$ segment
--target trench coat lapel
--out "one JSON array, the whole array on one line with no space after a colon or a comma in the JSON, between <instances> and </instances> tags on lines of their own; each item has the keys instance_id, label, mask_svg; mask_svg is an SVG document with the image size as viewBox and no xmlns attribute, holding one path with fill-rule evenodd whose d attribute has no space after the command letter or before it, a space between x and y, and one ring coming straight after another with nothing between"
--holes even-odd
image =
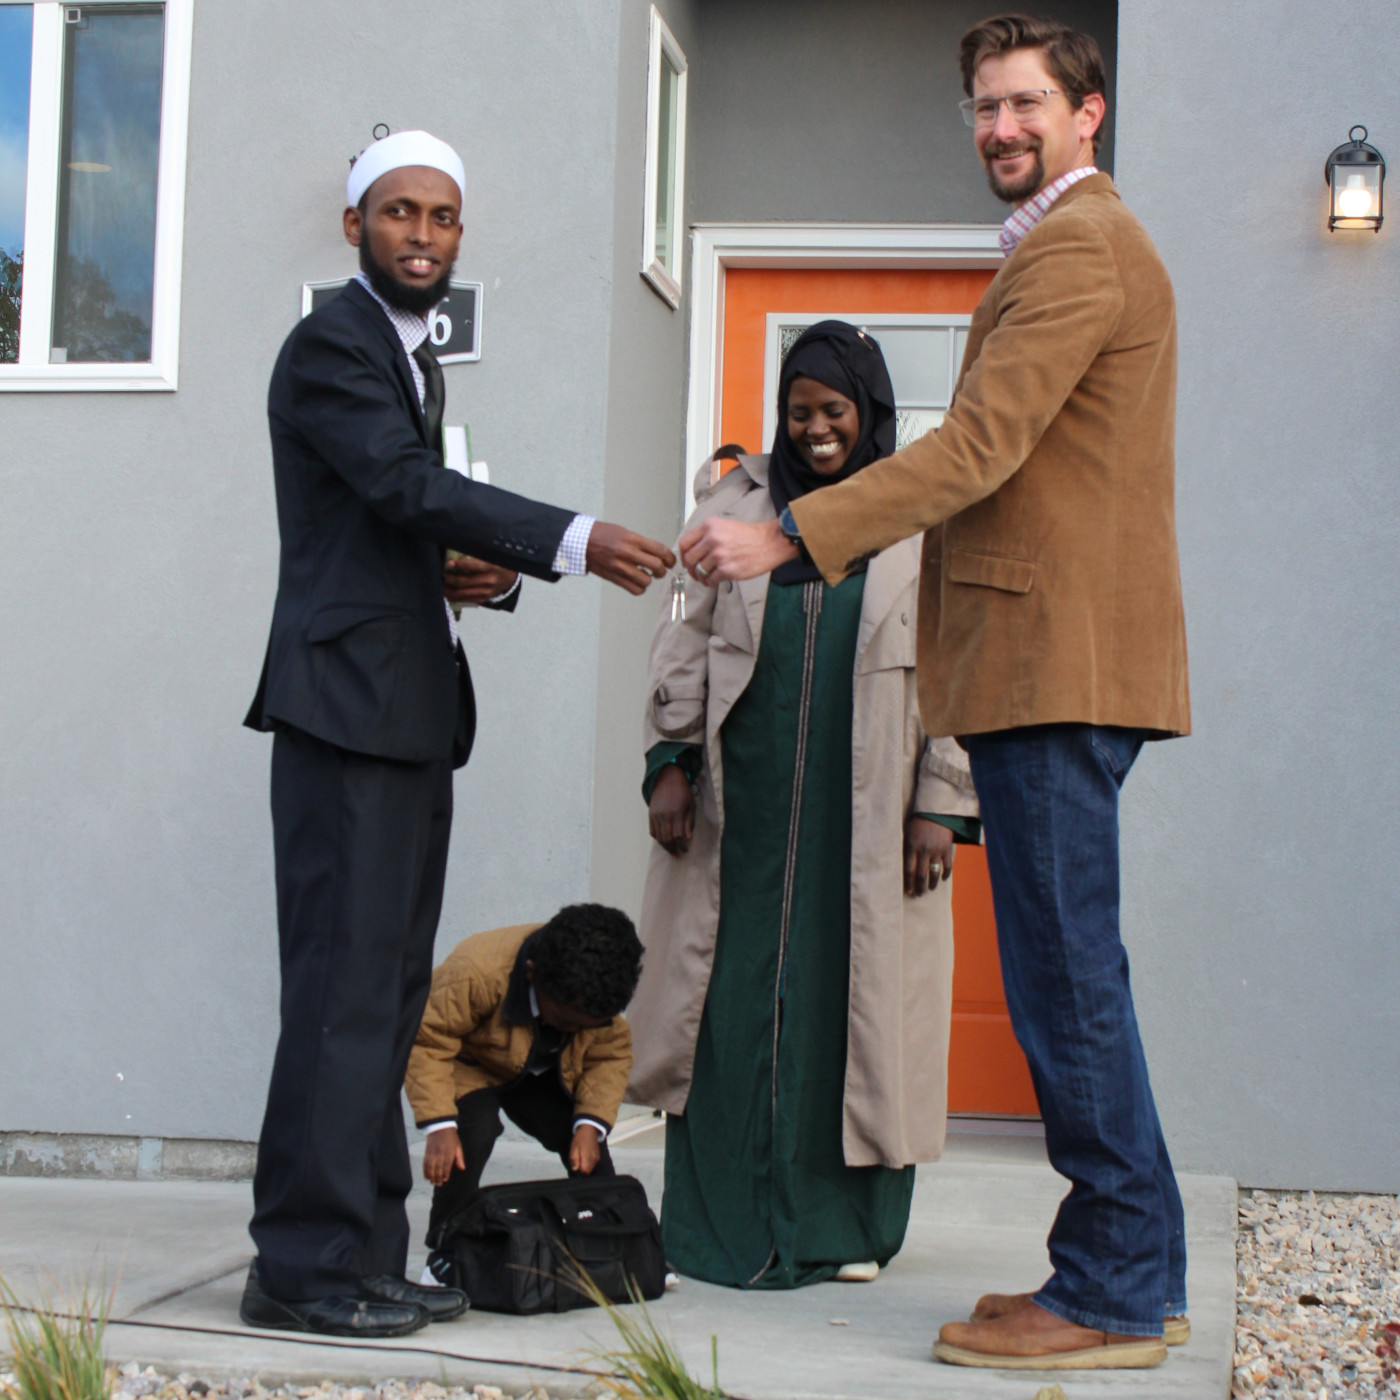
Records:
<instances>
[{"instance_id":1,"label":"trench coat lapel","mask_svg":"<svg viewBox=\"0 0 1400 1400\"><path fill-rule=\"evenodd\" d=\"M751 642L750 653L756 655L761 634L770 576L765 574L757 577L740 581L737 586L749 625ZM756 522L773 518L775 514L767 488L769 459L767 454L740 456L740 469L744 470L760 490L750 495L759 508L749 518Z\"/></svg>"},{"instance_id":2,"label":"trench coat lapel","mask_svg":"<svg viewBox=\"0 0 1400 1400\"><path fill-rule=\"evenodd\" d=\"M921 537L912 537L884 550L871 560L868 568L855 656L855 673L860 674L867 646L881 624L906 595L910 583L917 580L920 570Z\"/></svg>"}]
</instances>

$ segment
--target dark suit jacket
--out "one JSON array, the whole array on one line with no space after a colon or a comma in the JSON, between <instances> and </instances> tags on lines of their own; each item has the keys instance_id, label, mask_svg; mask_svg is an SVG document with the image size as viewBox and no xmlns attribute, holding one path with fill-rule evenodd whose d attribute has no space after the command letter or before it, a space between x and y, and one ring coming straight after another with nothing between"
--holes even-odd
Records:
<instances>
[{"instance_id":1,"label":"dark suit jacket","mask_svg":"<svg viewBox=\"0 0 1400 1400\"><path fill-rule=\"evenodd\" d=\"M466 762L474 730L475 710L465 658L451 647L442 594L443 549L448 546L538 578L555 580L551 565L574 513L474 482L443 467L439 445L431 444L402 342L382 310L364 288L352 281L341 295L300 322L286 339L272 376L268 402L281 547L278 589L263 674L245 724L264 732L284 723L347 749L391 760Z\"/></svg>"}]
</instances>

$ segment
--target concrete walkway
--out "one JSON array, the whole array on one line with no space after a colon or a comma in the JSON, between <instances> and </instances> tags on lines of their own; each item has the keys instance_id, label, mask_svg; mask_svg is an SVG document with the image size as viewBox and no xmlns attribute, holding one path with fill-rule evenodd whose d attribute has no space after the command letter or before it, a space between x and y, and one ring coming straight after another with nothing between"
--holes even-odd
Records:
<instances>
[{"instance_id":1,"label":"concrete walkway","mask_svg":"<svg viewBox=\"0 0 1400 1400\"><path fill-rule=\"evenodd\" d=\"M928 1348L942 1322L964 1316L979 1293L1034 1287L1048 1272L1043 1239L1065 1184L1048 1168L1038 1138L997 1133L958 1132L942 1162L919 1170L906 1248L874 1285L824 1284L789 1293L744 1293L687 1280L650 1307L654 1319L679 1347L694 1372L709 1381L710 1337L717 1337L720 1384L730 1395L757 1400L1031 1400L1040 1384L1059 1381L1070 1400L1175 1397L1215 1400L1228 1396L1233 1352L1235 1184L1226 1178L1183 1177L1190 1251L1192 1341L1151 1372L1049 1374L962 1370L931 1362ZM349 1345L240 1333L237 1307L251 1250L246 1231L251 1196L247 1183L111 1182L0 1179L0 1274L24 1297L45 1286L62 1298L76 1280L105 1277L115 1289L109 1356L212 1378L371 1380L391 1376L492 1384L517 1394L539 1384L558 1396L586 1389L589 1352L614 1340L607 1318L592 1310L531 1319L471 1312L459 1322L432 1327L401 1344ZM638 1119L617 1151L619 1168L640 1177L657 1203L662 1181L661 1133ZM527 1179L557 1174L558 1165L531 1142L501 1142L487 1180ZM409 1201L417 1240L425 1229L428 1200L425 1187ZM413 1277L422 1266L421 1248L409 1262Z\"/></svg>"}]
</instances>

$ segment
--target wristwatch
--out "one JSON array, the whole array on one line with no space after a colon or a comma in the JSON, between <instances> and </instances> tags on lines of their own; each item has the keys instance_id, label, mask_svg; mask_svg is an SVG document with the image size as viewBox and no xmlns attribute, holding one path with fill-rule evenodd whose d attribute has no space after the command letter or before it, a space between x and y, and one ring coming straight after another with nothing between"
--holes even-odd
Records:
<instances>
[{"instance_id":1,"label":"wristwatch","mask_svg":"<svg viewBox=\"0 0 1400 1400\"><path fill-rule=\"evenodd\" d=\"M785 507L777 519L780 529L787 539L800 546L801 542L801 534L789 507Z\"/></svg>"}]
</instances>

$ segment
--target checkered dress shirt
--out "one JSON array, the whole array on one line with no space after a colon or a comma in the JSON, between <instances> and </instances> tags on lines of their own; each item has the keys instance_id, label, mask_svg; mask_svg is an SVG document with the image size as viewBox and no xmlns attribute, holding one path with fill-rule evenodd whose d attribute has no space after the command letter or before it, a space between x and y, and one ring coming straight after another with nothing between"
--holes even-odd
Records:
<instances>
[{"instance_id":1,"label":"checkered dress shirt","mask_svg":"<svg viewBox=\"0 0 1400 1400\"><path fill-rule=\"evenodd\" d=\"M1074 169L1060 177L1016 209L1004 222L999 235L999 243L1004 256L1009 257L1021 241L1040 221L1060 195L1079 181L1099 172L1095 166Z\"/></svg>"}]
</instances>

